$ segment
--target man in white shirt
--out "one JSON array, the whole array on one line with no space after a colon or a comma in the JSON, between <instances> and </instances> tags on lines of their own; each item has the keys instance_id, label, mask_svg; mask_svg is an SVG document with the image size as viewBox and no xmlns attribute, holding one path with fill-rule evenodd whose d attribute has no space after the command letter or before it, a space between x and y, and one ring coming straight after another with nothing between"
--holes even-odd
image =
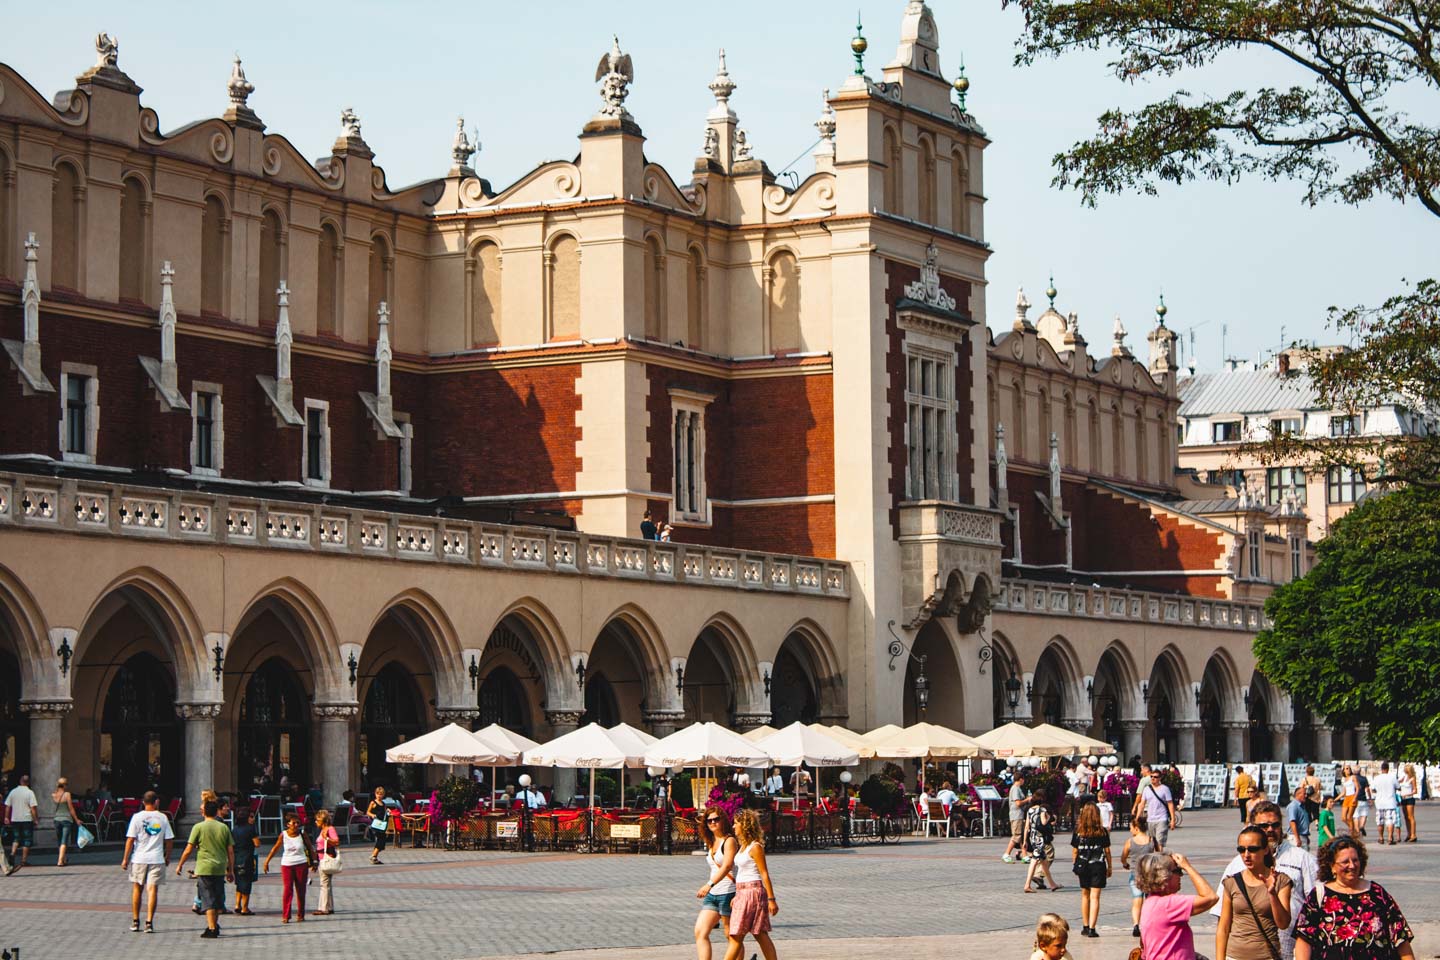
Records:
<instances>
[{"instance_id":1,"label":"man in white shirt","mask_svg":"<svg viewBox=\"0 0 1440 960\"><path fill-rule=\"evenodd\" d=\"M1312 894L1317 883L1318 865L1315 856L1284 839L1282 811L1274 802L1261 801L1251 805L1250 823L1264 830L1274 853L1276 868L1290 878L1293 884L1291 892L1291 924L1280 935L1282 960L1293 960L1295 941L1294 933L1306 897ZM1238 854L1227 865L1221 879L1240 873L1245 868ZM1219 918L1220 909L1218 903L1210 912Z\"/></svg>"},{"instance_id":2,"label":"man in white shirt","mask_svg":"<svg viewBox=\"0 0 1440 960\"><path fill-rule=\"evenodd\" d=\"M153 933L159 885L164 879L164 873L172 854L174 834L168 815L158 810L158 795L153 791L147 791L142 797L143 809L132 816L126 832L126 839L121 867L129 872L132 885L131 900L132 921L130 931L139 932L139 911L142 888L148 889L147 915L145 933Z\"/></svg>"},{"instance_id":3,"label":"man in white shirt","mask_svg":"<svg viewBox=\"0 0 1440 960\"><path fill-rule=\"evenodd\" d=\"M1382 762L1379 774L1369 781L1374 802L1380 844L1395 844L1399 842L1398 805L1398 781L1388 762Z\"/></svg>"},{"instance_id":4,"label":"man in white shirt","mask_svg":"<svg viewBox=\"0 0 1440 960\"><path fill-rule=\"evenodd\" d=\"M11 864L6 869L7 876L28 865L28 854L34 842L34 826L38 816L36 796L30 788L28 775L22 775L17 786L10 791L5 800L6 815L13 834L13 840L10 851ZM19 862L13 862L18 850L21 857Z\"/></svg>"},{"instance_id":5,"label":"man in white shirt","mask_svg":"<svg viewBox=\"0 0 1440 960\"><path fill-rule=\"evenodd\" d=\"M546 808L548 802L544 793L532 786L523 789L520 798L531 810L542 809Z\"/></svg>"}]
</instances>

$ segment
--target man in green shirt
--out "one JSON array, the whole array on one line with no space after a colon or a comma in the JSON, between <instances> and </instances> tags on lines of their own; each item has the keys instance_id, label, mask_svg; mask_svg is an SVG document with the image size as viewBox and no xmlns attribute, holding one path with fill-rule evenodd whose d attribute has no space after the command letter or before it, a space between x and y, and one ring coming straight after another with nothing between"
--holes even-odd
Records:
<instances>
[{"instance_id":1,"label":"man in green shirt","mask_svg":"<svg viewBox=\"0 0 1440 960\"><path fill-rule=\"evenodd\" d=\"M218 914L225 902L225 882L234 882L234 848L230 828L217 818L219 806L215 800L208 800L202 806L203 820L193 827L176 869L176 875L180 876L187 861L194 852L196 856L195 876L198 896L207 919L207 929L200 934L202 938L213 939L219 936Z\"/></svg>"}]
</instances>

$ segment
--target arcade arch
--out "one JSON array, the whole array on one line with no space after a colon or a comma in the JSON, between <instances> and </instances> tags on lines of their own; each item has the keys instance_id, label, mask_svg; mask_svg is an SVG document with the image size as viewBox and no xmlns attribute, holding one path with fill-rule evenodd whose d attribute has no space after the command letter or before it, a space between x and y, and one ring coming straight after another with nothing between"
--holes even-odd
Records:
<instances>
[{"instance_id":1,"label":"arcade arch","mask_svg":"<svg viewBox=\"0 0 1440 960\"><path fill-rule=\"evenodd\" d=\"M1032 714L1036 720L1062 727L1073 719L1083 720L1087 711L1081 709L1077 696L1083 672L1073 648L1065 638L1057 636L1050 641L1036 663L1031 698Z\"/></svg>"},{"instance_id":2,"label":"arcade arch","mask_svg":"<svg viewBox=\"0 0 1440 960\"><path fill-rule=\"evenodd\" d=\"M1193 762L1194 697L1184 659L1174 647L1165 647L1156 658L1144 688L1148 725L1142 751L1145 756L1168 762Z\"/></svg>"},{"instance_id":3,"label":"arcade arch","mask_svg":"<svg viewBox=\"0 0 1440 960\"><path fill-rule=\"evenodd\" d=\"M904 726L923 720L958 730L966 729L964 684L957 653L945 625L940 621L931 619L920 628L911 647L911 656L905 657L904 684L902 692ZM922 664L922 658L929 704L922 710L917 684Z\"/></svg>"}]
</instances>

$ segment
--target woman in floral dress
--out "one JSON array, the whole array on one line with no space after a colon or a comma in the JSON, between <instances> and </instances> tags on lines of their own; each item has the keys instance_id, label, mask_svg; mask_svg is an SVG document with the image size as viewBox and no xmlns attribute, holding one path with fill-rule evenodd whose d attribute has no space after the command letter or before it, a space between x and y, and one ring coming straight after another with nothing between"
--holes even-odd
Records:
<instances>
[{"instance_id":1,"label":"woman in floral dress","mask_svg":"<svg viewBox=\"0 0 1440 960\"><path fill-rule=\"evenodd\" d=\"M1295 960L1413 960L1413 934L1396 902L1379 884L1363 879L1368 859L1363 842L1348 836L1340 836L1325 844L1318 853L1319 877L1322 882L1305 902L1296 930Z\"/></svg>"}]
</instances>

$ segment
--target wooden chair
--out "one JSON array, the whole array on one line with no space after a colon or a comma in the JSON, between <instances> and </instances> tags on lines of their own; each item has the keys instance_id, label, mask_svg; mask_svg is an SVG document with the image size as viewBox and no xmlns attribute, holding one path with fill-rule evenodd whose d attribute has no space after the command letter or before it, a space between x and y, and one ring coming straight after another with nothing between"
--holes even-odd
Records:
<instances>
[{"instance_id":1,"label":"wooden chair","mask_svg":"<svg viewBox=\"0 0 1440 960\"><path fill-rule=\"evenodd\" d=\"M942 831L945 838L950 838L950 820L944 808L944 804L937 800L929 800L924 810L920 811L923 815L923 834L928 837L932 828L938 832Z\"/></svg>"}]
</instances>

